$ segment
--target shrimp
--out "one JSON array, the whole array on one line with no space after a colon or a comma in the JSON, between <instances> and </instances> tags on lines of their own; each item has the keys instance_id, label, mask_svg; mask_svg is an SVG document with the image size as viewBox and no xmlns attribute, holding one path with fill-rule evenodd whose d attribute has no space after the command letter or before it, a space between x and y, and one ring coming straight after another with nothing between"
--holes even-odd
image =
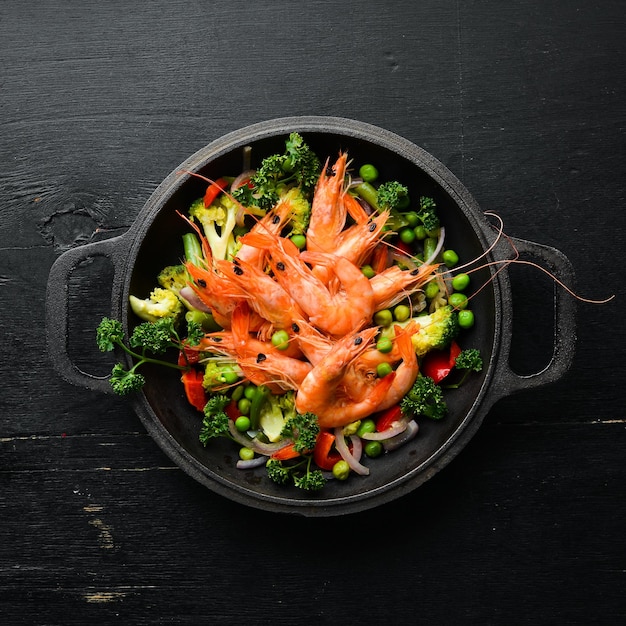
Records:
<instances>
[{"instance_id":1,"label":"shrimp","mask_svg":"<svg viewBox=\"0 0 626 626\"><path fill-rule=\"evenodd\" d=\"M374 302L375 310L385 309L393 306L406 297L418 290L433 277L438 265L423 264L417 268L412 270L404 270L396 265L390 267L372 277L369 282L374 294Z\"/></svg>"},{"instance_id":2,"label":"shrimp","mask_svg":"<svg viewBox=\"0 0 626 626\"><path fill-rule=\"evenodd\" d=\"M250 306L259 315L277 328L285 329L290 328L293 323L303 317L302 311L298 305L281 285L260 269L243 261L237 260L233 262L225 261L217 261L216 266L222 272L243 291Z\"/></svg>"},{"instance_id":3,"label":"shrimp","mask_svg":"<svg viewBox=\"0 0 626 626\"><path fill-rule=\"evenodd\" d=\"M317 415L320 427L331 428L344 425L365 417L375 411L377 406L382 402L395 377L393 373L379 379L364 398L355 401L347 394L342 386L342 382L349 366L369 345L377 332L377 328L370 328L356 333L351 333L338 340L326 356L312 369L302 382L296 394L296 409L301 413L310 412Z\"/></svg>"},{"instance_id":4,"label":"shrimp","mask_svg":"<svg viewBox=\"0 0 626 626\"><path fill-rule=\"evenodd\" d=\"M347 213L347 209L342 199L345 192L344 183L347 164L347 153L341 153L331 169L327 161L317 183L312 201L310 218L307 233L307 247L312 250L329 252L334 249L337 236L344 229Z\"/></svg>"}]
</instances>

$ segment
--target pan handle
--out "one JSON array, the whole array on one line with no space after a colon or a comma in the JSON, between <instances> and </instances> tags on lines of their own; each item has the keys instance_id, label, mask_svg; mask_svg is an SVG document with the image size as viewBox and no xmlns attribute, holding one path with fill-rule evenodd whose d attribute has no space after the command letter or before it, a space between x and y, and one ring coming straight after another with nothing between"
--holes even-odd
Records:
<instances>
[{"instance_id":1,"label":"pan handle","mask_svg":"<svg viewBox=\"0 0 626 626\"><path fill-rule=\"evenodd\" d=\"M554 336L552 357L547 365L541 370L528 375L519 375L511 369L509 362L512 332L510 322L505 319L503 337L496 376L497 382L493 388L498 399L514 393L553 383L565 375L572 363L575 351L576 335L576 299L559 286L555 284L554 303ZM569 287L573 287L574 273L571 263L563 253L555 248L517 238L512 238L515 246L521 254L535 259L561 282Z\"/></svg>"},{"instance_id":2,"label":"pan handle","mask_svg":"<svg viewBox=\"0 0 626 626\"><path fill-rule=\"evenodd\" d=\"M110 260L114 268L114 281L122 266L125 255L124 234L105 240L91 243L70 249L57 258L50 270L46 294L46 329L48 353L55 369L67 382L96 391L113 393L107 376L95 376L80 369L72 360L69 354L69 283L72 272L82 263L94 257L105 257Z\"/></svg>"}]
</instances>

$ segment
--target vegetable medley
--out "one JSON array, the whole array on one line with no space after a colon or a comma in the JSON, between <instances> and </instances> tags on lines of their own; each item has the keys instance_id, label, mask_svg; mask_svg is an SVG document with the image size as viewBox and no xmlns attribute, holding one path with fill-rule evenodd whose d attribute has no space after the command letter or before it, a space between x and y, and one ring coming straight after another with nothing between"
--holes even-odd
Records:
<instances>
[{"instance_id":1,"label":"vegetable medley","mask_svg":"<svg viewBox=\"0 0 626 626\"><path fill-rule=\"evenodd\" d=\"M434 197L410 198L407 186L399 181L381 181L376 164L352 164L346 152L323 163L295 131L286 139L284 153L265 156L255 170L225 174L216 181L207 180L206 192L181 214L190 227L183 237L181 263L163 268L149 297L130 296L130 306L139 321L126 340L120 321L104 318L96 331L100 350L122 349L132 357L132 367L115 364L110 381L115 392L122 395L140 390L146 380L139 369L147 362L178 368L188 402L198 411L198 437L205 447L216 437L227 437L239 446L238 468L265 466L269 480L311 491L321 489L327 480L369 475L368 460L390 453L418 435L420 419L443 419L447 411L443 390L457 388L484 366L478 349L461 347L463 330L475 325L467 294L471 281L469 274L456 270L460 257L445 245L445 229L440 222ZM164 355L173 348L179 356L174 363Z\"/></svg>"}]
</instances>

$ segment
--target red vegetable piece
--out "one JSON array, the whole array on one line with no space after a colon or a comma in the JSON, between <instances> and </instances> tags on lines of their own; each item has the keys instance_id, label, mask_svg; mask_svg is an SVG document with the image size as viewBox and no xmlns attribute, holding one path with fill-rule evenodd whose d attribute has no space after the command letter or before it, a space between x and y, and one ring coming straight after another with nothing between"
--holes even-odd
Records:
<instances>
[{"instance_id":1,"label":"red vegetable piece","mask_svg":"<svg viewBox=\"0 0 626 626\"><path fill-rule=\"evenodd\" d=\"M461 350L460 346L453 340L447 350L434 350L425 355L420 368L422 374L433 379L436 384L440 383L451 371L454 367L455 361Z\"/></svg>"},{"instance_id":2,"label":"red vegetable piece","mask_svg":"<svg viewBox=\"0 0 626 626\"><path fill-rule=\"evenodd\" d=\"M210 206L220 193L224 192L227 188L228 182L225 178L219 178L219 179L210 184L207 189L205 193L203 201L205 207Z\"/></svg>"},{"instance_id":3,"label":"red vegetable piece","mask_svg":"<svg viewBox=\"0 0 626 626\"><path fill-rule=\"evenodd\" d=\"M313 458L316 465L323 470L332 470L335 463L342 459L338 452L330 452L335 442L335 435L329 431L323 429L318 436L315 447L313 451Z\"/></svg>"},{"instance_id":4,"label":"red vegetable piece","mask_svg":"<svg viewBox=\"0 0 626 626\"><path fill-rule=\"evenodd\" d=\"M242 415L237 406L237 402L232 401L224 407L224 411L230 419L234 421Z\"/></svg>"},{"instance_id":5,"label":"red vegetable piece","mask_svg":"<svg viewBox=\"0 0 626 626\"><path fill-rule=\"evenodd\" d=\"M187 398L190 404L200 411L202 411L207 401L205 390L202 385L203 379L203 374L201 371L194 369L190 369L182 373L181 377Z\"/></svg>"},{"instance_id":6,"label":"red vegetable piece","mask_svg":"<svg viewBox=\"0 0 626 626\"><path fill-rule=\"evenodd\" d=\"M399 405L394 405L379 414L375 420L377 432L382 432L389 429L393 423L399 421L402 417L401 409Z\"/></svg>"},{"instance_id":7,"label":"red vegetable piece","mask_svg":"<svg viewBox=\"0 0 626 626\"><path fill-rule=\"evenodd\" d=\"M300 453L295 450L295 443L291 443L286 446L275 452L271 456L271 458L276 460L283 461L299 457Z\"/></svg>"}]
</instances>

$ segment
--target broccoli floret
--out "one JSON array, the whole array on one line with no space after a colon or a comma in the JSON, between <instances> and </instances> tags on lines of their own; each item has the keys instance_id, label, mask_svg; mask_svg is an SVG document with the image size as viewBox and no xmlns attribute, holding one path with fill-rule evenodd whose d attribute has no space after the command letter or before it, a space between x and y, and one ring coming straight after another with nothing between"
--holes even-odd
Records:
<instances>
[{"instance_id":1,"label":"broccoli floret","mask_svg":"<svg viewBox=\"0 0 626 626\"><path fill-rule=\"evenodd\" d=\"M302 136L295 132L290 134L286 141L284 153L272 155L263 159L260 166L252 177L248 185L243 185L233 192L233 197L246 206L255 206L268 211L278 202L281 190L286 186L298 186L304 194L308 194L314 187L319 177L321 166L319 159L303 140Z\"/></svg>"},{"instance_id":2,"label":"broccoli floret","mask_svg":"<svg viewBox=\"0 0 626 626\"><path fill-rule=\"evenodd\" d=\"M458 312L450 305L445 305L430 314L410 318L403 322L394 321L391 325L382 329L381 336L394 339L396 326L403 328L414 322L419 325L419 329L411 337L413 346L418 357L421 357L433 349L445 349L458 334L460 329L458 321Z\"/></svg>"},{"instance_id":3,"label":"broccoli floret","mask_svg":"<svg viewBox=\"0 0 626 626\"><path fill-rule=\"evenodd\" d=\"M230 403L230 398L223 394L216 394L209 398L203 410L204 416L199 437L200 442L206 446L210 439L222 436L227 436L229 432L229 418L225 411L225 407Z\"/></svg>"},{"instance_id":4,"label":"broccoli floret","mask_svg":"<svg viewBox=\"0 0 626 626\"><path fill-rule=\"evenodd\" d=\"M436 204L432 198L421 196L419 210L416 212L426 231L434 231L440 227L440 222L436 210Z\"/></svg>"},{"instance_id":5,"label":"broccoli floret","mask_svg":"<svg viewBox=\"0 0 626 626\"><path fill-rule=\"evenodd\" d=\"M129 370L125 369L122 364L118 363L113 366L110 382L115 393L122 395L139 390L145 383L145 378L136 371L144 363L158 364L180 370L188 369L184 366L151 357L148 353L155 354L161 354L170 348L182 349L183 345L175 329L172 318L162 318L154 322L144 322L135 327L129 341L129 345L125 344L122 323L105 316L101 321L96 331L96 341L99 349L103 352L107 352L119 347L132 357L136 362Z\"/></svg>"},{"instance_id":6,"label":"broccoli floret","mask_svg":"<svg viewBox=\"0 0 626 626\"><path fill-rule=\"evenodd\" d=\"M193 202L189 209L189 215L192 220L196 220L201 224L211 250L214 259L218 260L231 259L237 253L238 245L233 231L237 225L237 213L240 207L232 198L225 194L221 194L210 206L205 207L203 197Z\"/></svg>"},{"instance_id":7,"label":"broccoli floret","mask_svg":"<svg viewBox=\"0 0 626 626\"><path fill-rule=\"evenodd\" d=\"M448 346L453 339L457 336L460 329L458 321L458 315L455 309L450 305L446 305L427 315L420 316L415 318L419 325L419 330L412 335L412 343L418 356L422 356L431 350L436 349L442 349Z\"/></svg>"},{"instance_id":8,"label":"broccoli floret","mask_svg":"<svg viewBox=\"0 0 626 626\"><path fill-rule=\"evenodd\" d=\"M317 416L312 413L296 413L288 419L282 432L282 435L293 439L295 450L303 454L311 451L315 446L316 441L320 431L320 428Z\"/></svg>"},{"instance_id":9,"label":"broccoli floret","mask_svg":"<svg viewBox=\"0 0 626 626\"><path fill-rule=\"evenodd\" d=\"M141 299L133 295L129 295L129 301L131 308L136 315L141 319L148 322L154 322L164 318L171 318L177 321L182 315L184 310L184 306L177 296L171 290L160 287L154 288L147 299Z\"/></svg>"},{"instance_id":10,"label":"broccoli floret","mask_svg":"<svg viewBox=\"0 0 626 626\"><path fill-rule=\"evenodd\" d=\"M268 394L266 400L262 405L260 409L259 423L261 428L268 439L272 442L280 440L284 435L284 429L289 420L295 415L295 395L292 391L282 395Z\"/></svg>"},{"instance_id":11,"label":"broccoli floret","mask_svg":"<svg viewBox=\"0 0 626 626\"><path fill-rule=\"evenodd\" d=\"M291 229L290 236L294 235L305 234L309 224L311 212L311 205L308 199L300 187L293 187L286 192L280 199L287 199L290 203L292 207L292 212L289 221L289 225Z\"/></svg>"},{"instance_id":12,"label":"broccoli floret","mask_svg":"<svg viewBox=\"0 0 626 626\"><path fill-rule=\"evenodd\" d=\"M439 419L443 418L447 411L447 406L444 399L442 390L430 377L419 375L415 381L411 389L401 401L400 406L403 414L409 416L425 416L434 419Z\"/></svg>"},{"instance_id":13,"label":"broccoli floret","mask_svg":"<svg viewBox=\"0 0 626 626\"><path fill-rule=\"evenodd\" d=\"M483 368L483 360L479 350L474 348L470 348L461 351L456 358L454 365L455 370L461 371L462 375L459 381L453 384L446 385L445 388L459 388L467 379L472 372L480 372Z\"/></svg>"},{"instance_id":14,"label":"broccoli floret","mask_svg":"<svg viewBox=\"0 0 626 626\"><path fill-rule=\"evenodd\" d=\"M189 280L189 276L187 270L183 264L165 266L158 275L157 278L157 282L161 288L170 290L178 297L180 297L180 290L188 284Z\"/></svg>"},{"instance_id":15,"label":"broccoli floret","mask_svg":"<svg viewBox=\"0 0 626 626\"><path fill-rule=\"evenodd\" d=\"M236 362L228 359L220 358L213 358L206 362L203 380L203 386L205 390L209 392L223 389L237 383L242 373Z\"/></svg>"},{"instance_id":16,"label":"broccoli floret","mask_svg":"<svg viewBox=\"0 0 626 626\"><path fill-rule=\"evenodd\" d=\"M405 199L408 195L408 188L397 181L390 181L382 184L378 187L376 203L380 209L397 209L401 208Z\"/></svg>"},{"instance_id":17,"label":"broccoli floret","mask_svg":"<svg viewBox=\"0 0 626 626\"><path fill-rule=\"evenodd\" d=\"M273 459L269 459L266 464L266 468L268 476L272 481L280 485L286 485L292 482L298 488L309 491L314 491L322 489L327 481L320 469L311 469L312 458L310 457L295 464L291 464Z\"/></svg>"}]
</instances>

